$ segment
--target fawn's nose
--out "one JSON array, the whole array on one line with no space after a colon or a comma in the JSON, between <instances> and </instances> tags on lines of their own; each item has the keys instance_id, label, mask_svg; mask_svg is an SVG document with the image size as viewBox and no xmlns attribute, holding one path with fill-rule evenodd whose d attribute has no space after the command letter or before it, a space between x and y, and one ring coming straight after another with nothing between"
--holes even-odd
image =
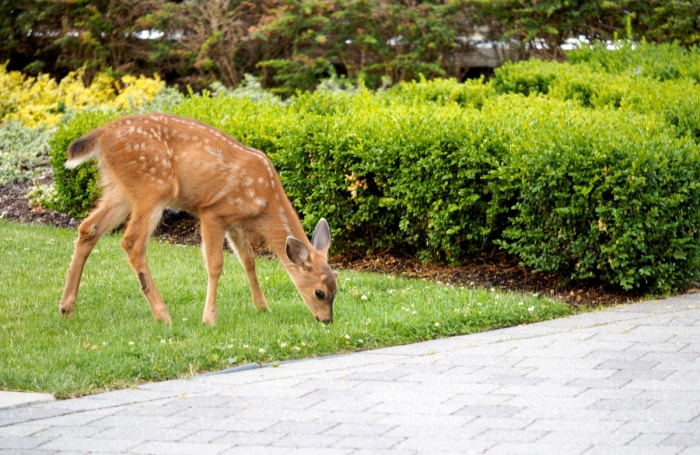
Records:
<instances>
[{"instance_id":1,"label":"fawn's nose","mask_svg":"<svg viewBox=\"0 0 700 455\"><path fill-rule=\"evenodd\" d=\"M327 318L321 319L318 314L315 317L317 321L326 324L328 324L332 322L332 315L331 315Z\"/></svg>"},{"instance_id":2,"label":"fawn's nose","mask_svg":"<svg viewBox=\"0 0 700 455\"><path fill-rule=\"evenodd\" d=\"M326 324L328 324L332 322L333 318L333 310L332 303L331 301L328 315L325 317L321 317L318 313L315 315L315 319L319 322Z\"/></svg>"}]
</instances>

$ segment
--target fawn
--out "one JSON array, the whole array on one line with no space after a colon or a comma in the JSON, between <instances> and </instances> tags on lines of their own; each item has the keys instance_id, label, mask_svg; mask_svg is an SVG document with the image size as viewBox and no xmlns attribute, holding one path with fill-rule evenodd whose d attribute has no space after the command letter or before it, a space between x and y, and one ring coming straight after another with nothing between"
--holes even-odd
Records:
<instances>
[{"instance_id":1,"label":"fawn","mask_svg":"<svg viewBox=\"0 0 700 455\"><path fill-rule=\"evenodd\" d=\"M255 308L270 311L257 279L251 242L263 242L279 258L304 301L317 320L326 323L332 320L334 298L336 294L336 276L327 262L331 238L328 223L322 218L309 241L270 161L264 153L244 145L217 129L192 119L166 114L146 114L112 121L76 140L69 146L66 168L73 168L92 157L97 159L103 193L97 205L80 225L59 309L65 317L73 314L84 263L101 236L128 219L121 243L156 320L169 323L169 312L153 281L146 258L147 241L160 220L165 206L186 210L199 218L208 282L203 318L205 324L215 324L217 283L223 267L223 244L225 238L245 268Z\"/></svg>"}]
</instances>

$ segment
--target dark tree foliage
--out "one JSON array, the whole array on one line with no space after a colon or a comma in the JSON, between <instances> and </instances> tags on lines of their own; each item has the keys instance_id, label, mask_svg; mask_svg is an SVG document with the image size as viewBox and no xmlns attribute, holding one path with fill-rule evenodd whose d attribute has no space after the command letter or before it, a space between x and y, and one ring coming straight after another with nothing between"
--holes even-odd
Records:
<instances>
[{"instance_id":1,"label":"dark tree foliage","mask_svg":"<svg viewBox=\"0 0 700 455\"><path fill-rule=\"evenodd\" d=\"M203 87L216 80L231 87L240 83L247 72L259 76L265 85L286 94L313 88L320 80L334 75L362 81L370 87L436 76L462 78L471 70L465 56L476 49L470 38L477 32L491 40L507 43L510 58L518 59L536 55L562 59L561 44L571 37L585 37L591 41L624 38L654 42L676 41L688 47L700 42L700 6L696 0L596 1L570 0L453 0L431 1L409 0L176 0L1 0L0 5L0 62L9 61L9 68L31 73L46 72L60 77L68 71L85 66L87 78L96 71L113 70L119 73L158 74L167 81Z\"/></svg>"}]
</instances>

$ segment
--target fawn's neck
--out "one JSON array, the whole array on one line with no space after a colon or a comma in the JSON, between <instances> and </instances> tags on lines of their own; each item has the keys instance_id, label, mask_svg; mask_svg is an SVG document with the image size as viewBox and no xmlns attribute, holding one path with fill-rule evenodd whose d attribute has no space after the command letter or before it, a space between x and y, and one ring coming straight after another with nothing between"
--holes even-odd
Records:
<instances>
[{"instance_id":1,"label":"fawn's neck","mask_svg":"<svg viewBox=\"0 0 700 455\"><path fill-rule=\"evenodd\" d=\"M287 237L291 236L305 243L311 249L312 247L296 212L284 192L280 191L279 204L271 210L275 213L270 213L270 220L266 224L269 228L269 232L264 236L265 242L268 247L282 262L286 268L291 265L286 252Z\"/></svg>"}]
</instances>

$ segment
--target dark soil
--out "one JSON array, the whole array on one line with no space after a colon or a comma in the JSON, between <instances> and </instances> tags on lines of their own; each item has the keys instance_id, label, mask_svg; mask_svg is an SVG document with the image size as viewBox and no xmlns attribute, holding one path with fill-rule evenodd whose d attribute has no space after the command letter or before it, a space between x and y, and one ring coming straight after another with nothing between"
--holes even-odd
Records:
<instances>
[{"instance_id":1,"label":"dark soil","mask_svg":"<svg viewBox=\"0 0 700 455\"><path fill-rule=\"evenodd\" d=\"M557 276L540 273L533 273L522 267L514 257L499 252L491 255L483 254L469 259L459 266L450 266L422 263L414 258L383 254L367 257L333 257L331 261L334 268L368 271L398 275L413 278L423 278L461 286L494 288L529 293L533 293L566 301L575 306L609 305L637 300L643 295L576 283L565 283ZM76 228L80 221L56 211L31 208L25 196L27 191L33 185L28 182L21 182L0 187L0 218L26 223L38 223L51 226ZM196 219L186 213L167 210L155 235L164 241L177 244L198 244L200 240L198 223ZM39 179L46 183L50 182L50 174Z\"/></svg>"}]
</instances>

